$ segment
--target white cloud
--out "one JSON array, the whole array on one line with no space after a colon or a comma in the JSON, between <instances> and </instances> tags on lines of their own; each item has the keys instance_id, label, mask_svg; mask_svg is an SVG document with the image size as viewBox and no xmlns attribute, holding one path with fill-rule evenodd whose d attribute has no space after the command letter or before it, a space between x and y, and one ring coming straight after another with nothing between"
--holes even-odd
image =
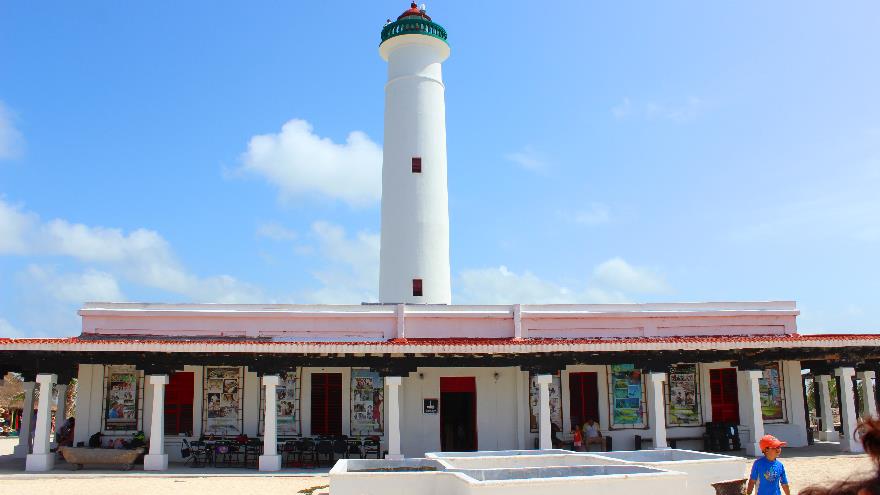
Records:
<instances>
[{"instance_id":1,"label":"white cloud","mask_svg":"<svg viewBox=\"0 0 880 495\"><path fill-rule=\"evenodd\" d=\"M303 297L311 302L327 304L338 303L356 304L362 302L377 301L380 239L379 234L363 231L350 238L343 227L323 221L313 223L310 234L318 242L313 251L327 263L326 267L312 274L322 284L321 288L305 292Z\"/></svg>"},{"instance_id":2,"label":"white cloud","mask_svg":"<svg viewBox=\"0 0 880 495\"><path fill-rule=\"evenodd\" d=\"M297 239L298 236L296 232L283 226L283 225L273 222L269 222L258 225L257 229L257 236L266 238L277 241L289 241Z\"/></svg>"},{"instance_id":3,"label":"white cloud","mask_svg":"<svg viewBox=\"0 0 880 495\"><path fill-rule=\"evenodd\" d=\"M251 138L246 152L242 154L243 171L259 175L279 188L282 199L315 196L320 196L342 201L354 206L369 206L375 204L380 197L382 152L381 146L372 141L363 132L354 131L349 134L344 144L338 144L327 138L323 138L314 133L311 124L303 120L294 119L285 123L279 133L258 135Z\"/></svg>"},{"instance_id":4,"label":"white cloud","mask_svg":"<svg viewBox=\"0 0 880 495\"><path fill-rule=\"evenodd\" d=\"M0 198L0 234L5 234L0 242L0 254L67 256L84 263L95 263L110 269L113 273L138 284L182 295L191 300L213 302L247 302L259 300L261 293L257 288L226 275L203 278L190 273L181 265L167 241L154 230L139 229L126 233L119 229L87 226L58 219L43 223L36 215L11 206Z\"/></svg>"},{"instance_id":5,"label":"white cloud","mask_svg":"<svg viewBox=\"0 0 880 495\"><path fill-rule=\"evenodd\" d=\"M669 287L663 278L646 268L634 267L621 258L617 257L606 261L595 267L593 274L594 281L601 285L626 292L646 294L657 294L669 292Z\"/></svg>"},{"instance_id":6,"label":"white cloud","mask_svg":"<svg viewBox=\"0 0 880 495\"><path fill-rule=\"evenodd\" d=\"M0 318L0 337L13 338L23 337L24 336L23 332L22 332L17 329L9 322L6 319Z\"/></svg>"},{"instance_id":7,"label":"white cloud","mask_svg":"<svg viewBox=\"0 0 880 495\"><path fill-rule=\"evenodd\" d=\"M685 123L693 120L705 111L707 104L700 98L692 96L680 103L669 103L657 102L635 103L626 96L621 103L612 107L611 112L615 119L622 120L633 118L638 118L650 120L666 120L677 123Z\"/></svg>"},{"instance_id":8,"label":"white cloud","mask_svg":"<svg viewBox=\"0 0 880 495\"><path fill-rule=\"evenodd\" d=\"M14 126L12 113L4 103L0 100L0 159L6 159L15 158L21 155L24 141L21 132Z\"/></svg>"},{"instance_id":9,"label":"white cloud","mask_svg":"<svg viewBox=\"0 0 880 495\"><path fill-rule=\"evenodd\" d=\"M121 301L125 299L114 276L110 273L89 269L82 273L76 274L58 274L54 267L33 264L28 266L22 277L26 278L28 282L38 287L48 295L60 301L79 304L85 301Z\"/></svg>"},{"instance_id":10,"label":"white cloud","mask_svg":"<svg viewBox=\"0 0 880 495\"><path fill-rule=\"evenodd\" d=\"M620 258L614 258L597 266L594 271L593 278L581 288L574 288L544 280L528 271L521 274L514 273L504 266L489 268L463 270L459 275L454 296L456 304L506 304L519 303L530 304L619 303L631 301L630 294L638 294L668 291L668 287L662 279L643 269L634 268Z\"/></svg>"},{"instance_id":11,"label":"white cloud","mask_svg":"<svg viewBox=\"0 0 880 495\"><path fill-rule=\"evenodd\" d=\"M534 171L543 171L547 169L548 164L545 158L530 146L527 146L520 151L509 153L505 156L505 158L515 163L525 170Z\"/></svg>"},{"instance_id":12,"label":"white cloud","mask_svg":"<svg viewBox=\"0 0 880 495\"><path fill-rule=\"evenodd\" d=\"M608 223L611 219L610 210L606 205L599 203L592 203L589 209L577 211L570 215L571 219L576 223L587 225L596 225Z\"/></svg>"}]
</instances>

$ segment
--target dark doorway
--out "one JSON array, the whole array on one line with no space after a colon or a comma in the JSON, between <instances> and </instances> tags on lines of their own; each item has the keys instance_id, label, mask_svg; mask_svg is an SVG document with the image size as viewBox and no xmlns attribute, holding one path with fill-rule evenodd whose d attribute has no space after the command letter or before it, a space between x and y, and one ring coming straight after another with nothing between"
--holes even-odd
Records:
<instances>
[{"instance_id":1,"label":"dark doorway","mask_svg":"<svg viewBox=\"0 0 880 495\"><path fill-rule=\"evenodd\" d=\"M598 411L599 407L598 394L597 373L593 372L574 372L569 374L570 414L572 429L576 425L583 425L589 419L593 419L597 424L599 420Z\"/></svg>"},{"instance_id":2,"label":"dark doorway","mask_svg":"<svg viewBox=\"0 0 880 495\"><path fill-rule=\"evenodd\" d=\"M739 424L739 411L737 381L737 372L735 368L710 369L710 385L712 409L712 422L725 422Z\"/></svg>"},{"instance_id":3,"label":"dark doorway","mask_svg":"<svg viewBox=\"0 0 880 495\"><path fill-rule=\"evenodd\" d=\"M311 435L341 435L342 429L342 382L340 373L312 373L311 378Z\"/></svg>"},{"instance_id":4,"label":"dark doorway","mask_svg":"<svg viewBox=\"0 0 880 495\"><path fill-rule=\"evenodd\" d=\"M440 377L440 396L441 450L454 452L473 451L477 450L476 407L476 390L474 377Z\"/></svg>"}]
</instances>

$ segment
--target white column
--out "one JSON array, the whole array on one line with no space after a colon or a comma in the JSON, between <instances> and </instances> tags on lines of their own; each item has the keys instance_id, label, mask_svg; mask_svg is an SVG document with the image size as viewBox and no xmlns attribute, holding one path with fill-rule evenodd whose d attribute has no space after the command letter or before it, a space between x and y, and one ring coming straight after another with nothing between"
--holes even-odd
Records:
<instances>
[{"instance_id":1,"label":"white column","mask_svg":"<svg viewBox=\"0 0 880 495\"><path fill-rule=\"evenodd\" d=\"M55 433L56 443L57 443L59 434L66 421L66 405L68 384L56 384L57 400L55 419Z\"/></svg>"},{"instance_id":2,"label":"white column","mask_svg":"<svg viewBox=\"0 0 880 495\"><path fill-rule=\"evenodd\" d=\"M277 452L277 404L276 387L280 384L280 379L278 375L267 375L262 377L262 382L265 389L264 432L264 440L263 453L259 458L259 471L280 471L282 462L281 456Z\"/></svg>"},{"instance_id":3,"label":"white column","mask_svg":"<svg viewBox=\"0 0 880 495\"><path fill-rule=\"evenodd\" d=\"M50 471L54 466L54 460L55 454L50 451L51 415L51 408L53 387L57 380L57 375L51 374L38 374L36 380L40 385L40 389L33 449L33 453L29 454L26 459L26 471Z\"/></svg>"},{"instance_id":4,"label":"white column","mask_svg":"<svg viewBox=\"0 0 880 495\"><path fill-rule=\"evenodd\" d=\"M819 375L815 377L816 384L819 388L820 401L821 403L816 406L820 408L819 413L822 420L823 431L819 432L819 438L825 441L838 441L839 437L834 428L834 422L832 412L831 400L829 383L832 377L828 375Z\"/></svg>"},{"instance_id":5,"label":"white column","mask_svg":"<svg viewBox=\"0 0 880 495\"><path fill-rule=\"evenodd\" d=\"M745 413L745 417L741 418L743 425L748 427L749 433L749 438L745 445L745 450L747 455L756 456L761 456L761 451L759 445L759 441L764 435L764 426L760 400L759 384L758 381L762 376L762 372L755 370L740 370L740 375L746 383L746 389L747 393L745 398L746 404Z\"/></svg>"},{"instance_id":6,"label":"white column","mask_svg":"<svg viewBox=\"0 0 880 495\"><path fill-rule=\"evenodd\" d=\"M144 471L163 471L168 469L168 456L165 452L164 447L165 440L164 423L164 409L165 387L169 382L169 375L149 375L149 382L153 388L149 445L149 452L144 458Z\"/></svg>"},{"instance_id":7,"label":"white column","mask_svg":"<svg viewBox=\"0 0 880 495\"><path fill-rule=\"evenodd\" d=\"M649 417L653 419L654 433L654 447L657 449L663 449L668 448L667 443L667 435L665 421L665 409L663 387L663 383L666 377L665 373L652 372L648 374L648 386L652 396L649 406Z\"/></svg>"},{"instance_id":8,"label":"white column","mask_svg":"<svg viewBox=\"0 0 880 495\"><path fill-rule=\"evenodd\" d=\"M387 429L388 453L384 458L392 460L399 460L404 459L401 450L400 411L399 388L402 383L402 377L396 376L388 376L384 378L386 389L386 395L385 399L388 406L387 415Z\"/></svg>"},{"instance_id":9,"label":"white column","mask_svg":"<svg viewBox=\"0 0 880 495\"><path fill-rule=\"evenodd\" d=\"M852 382L855 372L854 368L850 367L842 367L835 370L835 374L840 380L839 384L841 401L840 407L841 413L842 436L841 441L841 450L848 452L863 452L863 448L861 444L858 440L854 439L854 435L857 424L857 420L855 408L854 388Z\"/></svg>"},{"instance_id":10,"label":"white column","mask_svg":"<svg viewBox=\"0 0 880 495\"><path fill-rule=\"evenodd\" d=\"M877 417L877 411L873 381L875 377L875 371L862 371L857 374L857 376L862 382L863 400L862 409L864 417Z\"/></svg>"},{"instance_id":11,"label":"white column","mask_svg":"<svg viewBox=\"0 0 880 495\"><path fill-rule=\"evenodd\" d=\"M34 426L32 423L34 399L34 395L36 384L35 382L23 382L24 398L19 431L19 443L14 447L13 456L17 458L25 458L30 452L30 436L31 430Z\"/></svg>"},{"instance_id":12,"label":"white column","mask_svg":"<svg viewBox=\"0 0 880 495\"><path fill-rule=\"evenodd\" d=\"M539 390L539 415L538 419L539 425L539 449L546 450L552 449L552 433L550 413L550 405L549 386L552 381L552 375L537 375L536 380Z\"/></svg>"}]
</instances>

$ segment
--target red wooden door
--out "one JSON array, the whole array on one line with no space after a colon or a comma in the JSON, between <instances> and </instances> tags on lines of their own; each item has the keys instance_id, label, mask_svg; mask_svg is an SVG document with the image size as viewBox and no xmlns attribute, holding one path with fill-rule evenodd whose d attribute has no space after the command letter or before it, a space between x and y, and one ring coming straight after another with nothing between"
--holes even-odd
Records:
<instances>
[{"instance_id":1,"label":"red wooden door","mask_svg":"<svg viewBox=\"0 0 880 495\"><path fill-rule=\"evenodd\" d=\"M710 369L710 385L712 409L712 422L729 422L739 424L739 409L738 400L737 377L735 368Z\"/></svg>"},{"instance_id":2,"label":"red wooden door","mask_svg":"<svg viewBox=\"0 0 880 495\"><path fill-rule=\"evenodd\" d=\"M169 435L175 435L181 433L187 433L193 430L194 372L176 372L169 377L169 382L165 389L164 417L165 433Z\"/></svg>"},{"instance_id":3,"label":"red wooden door","mask_svg":"<svg viewBox=\"0 0 880 495\"><path fill-rule=\"evenodd\" d=\"M599 419L598 410L598 388L597 373L592 372L569 373L570 414L572 429L576 425L583 425L588 419L592 419L598 423Z\"/></svg>"},{"instance_id":4,"label":"red wooden door","mask_svg":"<svg viewBox=\"0 0 880 495\"><path fill-rule=\"evenodd\" d=\"M342 435L342 386L340 373L312 373L311 378L311 435Z\"/></svg>"}]
</instances>

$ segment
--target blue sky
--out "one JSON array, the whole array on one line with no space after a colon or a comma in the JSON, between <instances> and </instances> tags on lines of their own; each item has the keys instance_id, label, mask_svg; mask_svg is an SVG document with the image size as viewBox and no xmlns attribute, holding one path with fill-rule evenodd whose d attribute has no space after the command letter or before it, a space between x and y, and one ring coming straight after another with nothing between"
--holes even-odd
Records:
<instances>
[{"instance_id":1,"label":"blue sky","mask_svg":"<svg viewBox=\"0 0 880 495\"><path fill-rule=\"evenodd\" d=\"M803 332L879 332L876 298L880 291L880 66L876 63L878 3L784 2L671 2L639 4L511 2L435 2L427 10L449 33L452 56L443 66L446 80L453 293L455 303L779 300L798 300ZM378 188L385 65L376 52L382 23L407 8L407 1L362 2L6 2L0 15L0 336L78 335L77 309L84 300L357 303L377 297L379 219Z\"/></svg>"}]
</instances>

